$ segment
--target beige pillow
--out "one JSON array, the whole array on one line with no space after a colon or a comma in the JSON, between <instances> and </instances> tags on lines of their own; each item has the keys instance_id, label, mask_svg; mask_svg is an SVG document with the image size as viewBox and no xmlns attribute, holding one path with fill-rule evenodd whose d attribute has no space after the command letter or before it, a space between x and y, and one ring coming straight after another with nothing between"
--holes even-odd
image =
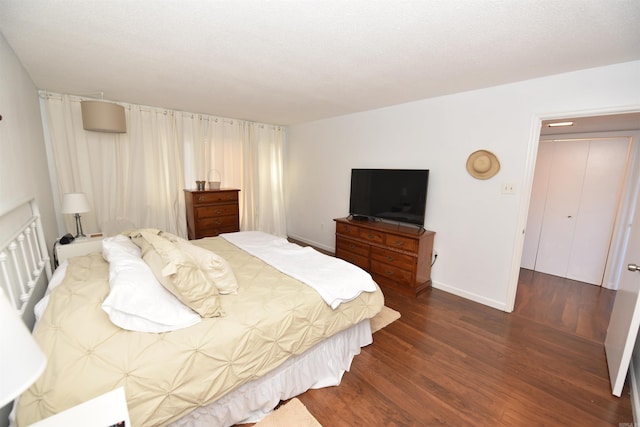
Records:
<instances>
[{"instance_id":1,"label":"beige pillow","mask_svg":"<svg viewBox=\"0 0 640 427\"><path fill-rule=\"evenodd\" d=\"M207 276L216 286L220 294L237 294L238 285L237 280L230 266L226 260L212 251L206 249L192 244L187 241L179 241L177 243L178 247L192 257Z\"/></svg>"},{"instance_id":2,"label":"beige pillow","mask_svg":"<svg viewBox=\"0 0 640 427\"><path fill-rule=\"evenodd\" d=\"M220 294L237 294L238 285L237 280L233 271L228 263L224 258L209 250L195 245L184 239L167 232L161 232L161 236L165 237L176 244L179 249L189 254L209 279L214 283Z\"/></svg>"},{"instance_id":3,"label":"beige pillow","mask_svg":"<svg viewBox=\"0 0 640 427\"><path fill-rule=\"evenodd\" d=\"M218 289L199 267L193 258L167 239L158 235L159 231L152 229L143 229L130 233L132 240L141 248L143 260L147 263L163 286L184 303L203 317L216 317L222 315L218 295Z\"/></svg>"}]
</instances>

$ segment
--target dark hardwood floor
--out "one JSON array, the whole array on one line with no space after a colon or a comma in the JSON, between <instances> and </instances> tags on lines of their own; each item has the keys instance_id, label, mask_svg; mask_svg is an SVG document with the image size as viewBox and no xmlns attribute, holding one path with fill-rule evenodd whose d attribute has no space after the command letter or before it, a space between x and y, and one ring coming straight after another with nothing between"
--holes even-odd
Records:
<instances>
[{"instance_id":1,"label":"dark hardwood floor","mask_svg":"<svg viewBox=\"0 0 640 427\"><path fill-rule=\"evenodd\" d=\"M309 391L298 397L323 426L420 426L439 425L462 426L615 426L633 422L628 385L619 399L611 394L603 343L615 292L597 287L522 269L514 313L510 314L434 289L413 299L384 288L386 305L401 312L401 319L374 334L374 342L355 358L350 372L344 374L341 386Z\"/></svg>"}]
</instances>

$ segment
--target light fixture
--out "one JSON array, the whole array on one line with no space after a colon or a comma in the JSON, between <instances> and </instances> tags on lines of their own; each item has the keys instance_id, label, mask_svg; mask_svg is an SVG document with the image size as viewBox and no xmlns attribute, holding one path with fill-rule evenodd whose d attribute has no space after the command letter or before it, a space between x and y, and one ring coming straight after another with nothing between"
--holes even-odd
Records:
<instances>
[{"instance_id":1,"label":"light fixture","mask_svg":"<svg viewBox=\"0 0 640 427\"><path fill-rule=\"evenodd\" d=\"M569 121L565 122L559 122L551 123L547 124L547 127L558 127L573 126L575 122Z\"/></svg>"},{"instance_id":2,"label":"light fixture","mask_svg":"<svg viewBox=\"0 0 640 427\"><path fill-rule=\"evenodd\" d=\"M0 392L0 407L3 407L17 397L39 378L46 366L46 357L33 338L20 316L18 311L6 298L4 292L0 287L0 340L3 344L0 348Z\"/></svg>"},{"instance_id":3,"label":"light fixture","mask_svg":"<svg viewBox=\"0 0 640 427\"><path fill-rule=\"evenodd\" d=\"M80 213L90 212L89 204L86 195L83 193L67 193L63 195L62 208L61 212L65 214L74 214L76 222L76 234L75 238L82 237L86 237L83 232L80 217Z\"/></svg>"},{"instance_id":4,"label":"light fixture","mask_svg":"<svg viewBox=\"0 0 640 427\"><path fill-rule=\"evenodd\" d=\"M124 107L117 104L103 101L83 100L81 104L83 127L85 130L101 132L118 133L126 133L126 123Z\"/></svg>"}]
</instances>

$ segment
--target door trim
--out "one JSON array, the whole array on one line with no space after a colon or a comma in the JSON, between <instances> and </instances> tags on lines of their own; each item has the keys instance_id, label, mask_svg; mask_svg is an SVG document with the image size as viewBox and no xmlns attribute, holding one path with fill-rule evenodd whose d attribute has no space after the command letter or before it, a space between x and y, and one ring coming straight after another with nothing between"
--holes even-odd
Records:
<instances>
[{"instance_id":1,"label":"door trim","mask_svg":"<svg viewBox=\"0 0 640 427\"><path fill-rule=\"evenodd\" d=\"M609 108L585 111L544 114L533 114L529 136L529 142L527 147L523 175L522 196L520 200L514 244L512 252L511 266L505 302L505 312L512 312L514 308L521 262L522 252L524 244L524 236L529 208L538 148L540 137L541 125L543 120L555 120L576 117L585 117L627 113L635 113L640 112L640 105L620 108ZM629 167L633 174L632 181L640 180L639 162L638 157L639 144L638 137L634 137ZM623 218L628 222L629 213L628 208L630 195L626 193L623 203L626 207ZM620 271L621 259L617 255L616 264L612 264L611 270ZM630 136L620 132L609 132L618 136ZM622 242L615 246L616 253L620 253L619 246ZM628 134L632 133L636 135L640 133L636 132L625 132ZM625 182L626 192L629 186ZM617 277L614 284L617 285Z\"/></svg>"}]
</instances>

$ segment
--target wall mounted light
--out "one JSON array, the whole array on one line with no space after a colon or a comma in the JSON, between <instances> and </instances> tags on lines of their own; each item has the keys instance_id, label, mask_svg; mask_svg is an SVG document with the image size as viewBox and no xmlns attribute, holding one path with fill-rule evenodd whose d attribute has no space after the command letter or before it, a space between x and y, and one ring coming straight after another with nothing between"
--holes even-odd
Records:
<instances>
[{"instance_id":1,"label":"wall mounted light","mask_svg":"<svg viewBox=\"0 0 640 427\"><path fill-rule=\"evenodd\" d=\"M83 100L81 104L83 127L85 130L101 132L118 133L126 133L126 123L124 107L117 104L103 101Z\"/></svg>"},{"instance_id":2,"label":"wall mounted light","mask_svg":"<svg viewBox=\"0 0 640 427\"><path fill-rule=\"evenodd\" d=\"M0 407L4 406L23 392L37 380L44 370L46 365L46 357L19 316L19 311L15 309L6 297L2 289L0 289L0 339L3 344L0 348L0 379Z\"/></svg>"}]
</instances>

